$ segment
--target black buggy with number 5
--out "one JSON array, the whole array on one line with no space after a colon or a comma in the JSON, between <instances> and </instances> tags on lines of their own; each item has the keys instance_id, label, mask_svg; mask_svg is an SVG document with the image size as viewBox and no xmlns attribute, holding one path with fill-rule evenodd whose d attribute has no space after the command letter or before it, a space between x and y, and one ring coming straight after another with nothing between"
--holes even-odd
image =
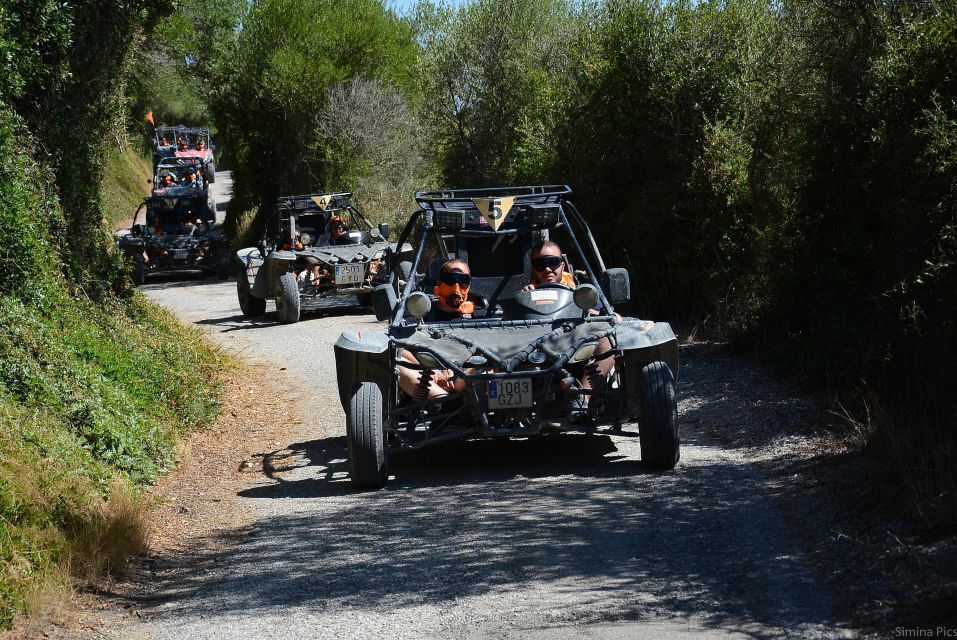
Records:
<instances>
[{"instance_id":1,"label":"black buggy with number 5","mask_svg":"<svg viewBox=\"0 0 957 640\"><path fill-rule=\"evenodd\" d=\"M274 212L259 245L238 250L237 292L242 313L248 318L265 314L267 299L275 300L277 320L282 323L296 323L302 312L315 308L322 298L356 296L360 305L370 306L372 287L383 282L388 275L386 264L412 257L408 247L404 254L387 241L390 231L388 223L373 225L353 202L349 192L333 192L282 197L276 202Z\"/></svg>"},{"instance_id":2,"label":"black buggy with number 5","mask_svg":"<svg viewBox=\"0 0 957 640\"><path fill-rule=\"evenodd\" d=\"M563 185L423 192L416 195L418 206L398 240L416 247L409 272L390 269L389 282L374 288L373 299L377 317L390 323L382 332L345 331L335 345L339 396L346 414L350 472L353 484L360 489L380 488L387 482L389 453L455 439L535 436L552 432L621 433L637 420L643 464L654 469L671 469L680 460L675 384L678 367L677 340L669 324L619 316L612 307L630 299L628 271L606 267L588 225L571 200L572 190ZM475 309L471 317L430 321L442 265L450 259L465 260L471 270L469 296ZM556 242L564 252L560 258L573 280L529 286L533 247L544 241ZM436 371L454 382L447 396L403 392L398 382L402 370L411 370L426 388ZM584 386L580 382L596 359L614 359L608 373Z\"/></svg>"}]
</instances>

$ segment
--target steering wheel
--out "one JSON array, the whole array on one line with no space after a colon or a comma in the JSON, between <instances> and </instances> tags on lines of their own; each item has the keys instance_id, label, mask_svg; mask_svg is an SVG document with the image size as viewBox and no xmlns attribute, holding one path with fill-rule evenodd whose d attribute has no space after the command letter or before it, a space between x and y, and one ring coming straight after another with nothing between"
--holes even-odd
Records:
<instances>
[{"instance_id":1,"label":"steering wheel","mask_svg":"<svg viewBox=\"0 0 957 640\"><path fill-rule=\"evenodd\" d=\"M534 285L534 290L551 289L562 289L570 291L574 291L574 287L569 286L565 284L558 282L546 282L538 284Z\"/></svg>"},{"instance_id":2,"label":"steering wheel","mask_svg":"<svg viewBox=\"0 0 957 640\"><path fill-rule=\"evenodd\" d=\"M483 295L475 293L470 292L468 296L468 300L472 302L475 307L481 309L488 309L489 304L489 300Z\"/></svg>"}]
</instances>

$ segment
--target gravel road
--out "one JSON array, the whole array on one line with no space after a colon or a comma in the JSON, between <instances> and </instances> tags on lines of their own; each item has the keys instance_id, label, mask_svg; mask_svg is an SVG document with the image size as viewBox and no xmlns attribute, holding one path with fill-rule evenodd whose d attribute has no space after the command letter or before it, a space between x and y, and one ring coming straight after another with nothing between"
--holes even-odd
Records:
<instances>
[{"instance_id":1,"label":"gravel road","mask_svg":"<svg viewBox=\"0 0 957 640\"><path fill-rule=\"evenodd\" d=\"M760 378L716 379L714 368L696 362L693 350L684 349L678 415L685 417L681 461L672 473L649 473L641 466L637 437L567 436L533 440L452 444L395 458L388 487L373 493L353 493L347 475L344 416L337 398L332 345L343 329L376 330L376 320L353 307L324 309L293 325L277 325L270 315L253 322L241 318L233 283L211 280L148 283L144 293L186 320L206 329L214 341L258 364L264 378L282 374L295 383L291 412L303 418L274 449L258 484L240 495L254 513L255 525L226 537L216 551L199 550L176 559L137 606L143 621L122 634L158 638L519 638L852 637L824 581L812 570L806 550L757 470L739 451L728 449L707 436L709 423L758 421L769 430L782 407L787 420L803 420L813 409L775 386L766 398Z\"/></svg>"}]
</instances>

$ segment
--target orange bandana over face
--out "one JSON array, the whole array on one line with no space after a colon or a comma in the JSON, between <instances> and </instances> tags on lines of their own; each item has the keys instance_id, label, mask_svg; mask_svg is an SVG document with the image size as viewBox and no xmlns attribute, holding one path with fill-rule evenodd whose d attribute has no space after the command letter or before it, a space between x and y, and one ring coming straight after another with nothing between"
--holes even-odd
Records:
<instances>
[{"instance_id":1,"label":"orange bandana over face","mask_svg":"<svg viewBox=\"0 0 957 640\"><path fill-rule=\"evenodd\" d=\"M438 299L439 307L444 310L456 312L465 315L471 315L474 311L474 304L468 300L468 292L470 287L462 287L458 284L454 284L450 285L444 282L440 281L435 286L434 293Z\"/></svg>"}]
</instances>

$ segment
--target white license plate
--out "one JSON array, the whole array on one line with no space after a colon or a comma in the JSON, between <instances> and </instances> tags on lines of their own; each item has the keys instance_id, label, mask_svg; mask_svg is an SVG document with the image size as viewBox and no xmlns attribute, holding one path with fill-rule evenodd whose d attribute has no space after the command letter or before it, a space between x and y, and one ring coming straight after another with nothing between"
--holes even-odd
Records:
<instances>
[{"instance_id":1,"label":"white license plate","mask_svg":"<svg viewBox=\"0 0 957 640\"><path fill-rule=\"evenodd\" d=\"M365 271L366 265L362 263L335 265L335 279L337 285L346 284L361 284L365 278Z\"/></svg>"},{"instance_id":2,"label":"white license plate","mask_svg":"<svg viewBox=\"0 0 957 640\"><path fill-rule=\"evenodd\" d=\"M189 253L188 249L173 249L173 259L187 259Z\"/></svg>"},{"instance_id":3,"label":"white license plate","mask_svg":"<svg viewBox=\"0 0 957 640\"><path fill-rule=\"evenodd\" d=\"M488 386L488 406L490 410L509 408L529 408L533 406L532 383L531 379L513 379L507 380L489 381Z\"/></svg>"}]
</instances>

